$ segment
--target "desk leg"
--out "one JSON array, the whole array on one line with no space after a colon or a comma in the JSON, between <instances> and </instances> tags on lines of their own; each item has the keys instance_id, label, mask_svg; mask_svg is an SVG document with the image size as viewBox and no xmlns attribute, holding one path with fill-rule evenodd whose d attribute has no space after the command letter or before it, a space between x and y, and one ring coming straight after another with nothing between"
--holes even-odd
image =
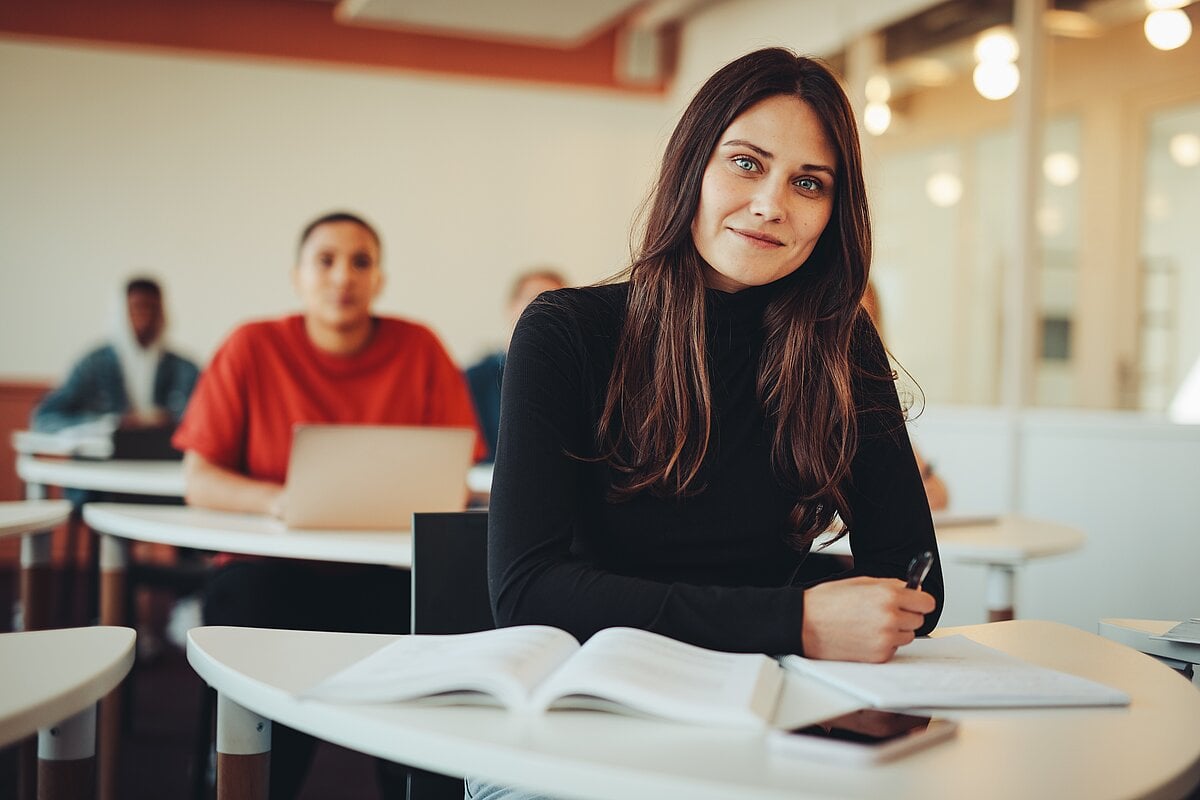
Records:
<instances>
[{"instance_id":1,"label":"desk leg","mask_svg":"<svg viewBox=\"0 0 1200 800\"><path fill-rule=\"evenodd\" d=\"M128 542L118 537L103 535L100 539L100 625L122 626L126 623L125 592L126 569L128 560ZM116 800L119 768L121 689L119 685L100 702L98 777L99 800Z\"/></svg>"},{"instance_id":2,"label":"desk leg","mask_svg":"<svg viewBox=\"0 0 1200 800\"><path fill-rule=\"evenodd\" d=\"M43 630L49 627L52 590L51 531L39 531L22 536L20 559L20 612L21 620L20 629L26 631ZM36 795L37 755L36 740L31 737L23 741L19 749L18 774L18 797L22 800L34 800Z\"/></svg>"},{"instance_id":3,"label":"desk leg","mask_svg":"<svg viewBox=\"0 0 1200 800\"><path fill-rule=\"evenodd\" d=\"M988 622L994 622L1012 620L1015 616L1016 577L1014 568L1010 566L992 564L988 566L986 591L988 615Z\"/></svg>"},{"instance_id":4,"label":"desk leg","mask_svg":"<svg viewBox=\"0 0 1200 800\"><path fill-rule=\"evenodd\" d=\"M87 709L51 727L38 731L38 800L64 800L93 796L95 784L95 758L97 705L92 703Z\"/></svg>"},{"instance_id":5,"label":"desk leg","mask_svg":"<svg viewBox=\"0 0 1200 800\"><path fill-rule=\"evenodd\" d=\"M271 721L235 703L219 692L217 700L216 748L217 752L217 800L264 800L268 797L271 736Z\"/></svg>"}]
</instances>

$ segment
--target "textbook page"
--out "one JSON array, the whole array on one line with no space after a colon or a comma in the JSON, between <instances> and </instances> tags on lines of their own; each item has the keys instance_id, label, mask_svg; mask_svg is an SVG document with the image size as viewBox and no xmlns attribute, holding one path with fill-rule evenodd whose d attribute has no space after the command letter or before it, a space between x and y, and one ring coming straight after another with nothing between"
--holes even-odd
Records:
<instances>
[{"instance_id":1,"label":"textbook page","mask_svg":"<svg viewBox=\"0 0 1200 800\"><path fill-rule=\"evenodd\" d=\"M542 626L520 626L466 634L405 636L301 693L301 697L337 702L358 703L388 702L426 698L443 703L498 704L511 709L526 705L533 688L580 647L570 634L557 628Z\"/></svg>"},{"instance_id":2,"label":"textbook page","mask_svg":"<svg viewBox=\"0 0 1200 800\"><path fill-rule=\"evenodd\" d=\"M1080 677L1035 665L959 635L927 639L921 638L899 649L891 661L881 664L815 660L793 655L784 656L781 660L785 668L817 678L876 707L885 709L1128 705L1131 699L1124 692Z\"/></svg>"},{"instance_id":3,"label":"textbook page","mask_svg":"<svg viewBox=\"0 0 1200 800\"><path fill-rule=\"evenodd\" d=\"M594 708L661 717L691 723L763 728L773 717L782 686L783 674L777 663L766 655L718 652L683 643L658 634L631 628L611 628L598 632L534 694L534 710L561 708Z\"/></svg>"}]
</instances>

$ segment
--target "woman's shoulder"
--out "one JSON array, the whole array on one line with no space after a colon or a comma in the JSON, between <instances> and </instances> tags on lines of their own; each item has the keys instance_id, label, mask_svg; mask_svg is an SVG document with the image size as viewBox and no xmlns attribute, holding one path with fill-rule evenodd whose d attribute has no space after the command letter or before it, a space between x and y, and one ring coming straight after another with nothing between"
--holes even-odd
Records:
<instances>
[{"instance_id":1,"label":"woman's shoulder","mask_svg":"<svg viewBox=\"0 0 1200 800\"><path fill-rule=\"evenodd\" d=\"M590 286L563 288L541 294L528 306L524 314L530 324L578 329L608 328L619 324L624 318L628 293L628 283L613 283Z\"/></svg>"}]
</instances>

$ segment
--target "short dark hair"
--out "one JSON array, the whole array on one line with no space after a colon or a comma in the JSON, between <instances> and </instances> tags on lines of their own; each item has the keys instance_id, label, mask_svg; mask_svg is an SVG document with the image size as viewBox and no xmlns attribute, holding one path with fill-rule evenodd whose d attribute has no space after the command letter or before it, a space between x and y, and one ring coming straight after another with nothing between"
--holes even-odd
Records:
<instances>
[{"instance_id":1,"label":"short dark hair","mask_svg":"<svg viewBox=\"0 0 1200 800\"><path fill-rule=\"evenodd\" d=\"M382 242L376 228L359 215L345 211L335 211L323 215L309 222L302 231L297 246L298 254L315 229L322 225L338 223L351 223L359 226L369 233L382 254Z\"/></svg>"},{"instance_id":2,"label":"short dark hair","mask_svg":"<svg viewBox=\"0 0 1200 800\"><path fill-rule=\"evenodd\" d=\"M136 292L144 292L152 294L161 299L162 295L161 287L157 281L151 278L145 277L136 277L129 280L126 284L125 291L126 297Z\"/></svg>"}]
</instances>

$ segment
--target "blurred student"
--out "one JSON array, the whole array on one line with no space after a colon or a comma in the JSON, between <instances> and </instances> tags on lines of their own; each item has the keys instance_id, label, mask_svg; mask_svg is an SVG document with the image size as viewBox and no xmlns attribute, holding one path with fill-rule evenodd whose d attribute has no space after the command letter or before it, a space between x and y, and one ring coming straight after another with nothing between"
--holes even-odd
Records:
<instances>
[{"instance_id":1,"label":"blurred student","mask_svg":"<svg viewBox=\"0 0 1200 800\"><path fill-rule=\"evenodd\" d=\"M172 424L180 421L200 372L192 361L167 349L164 340L166 320L161 286L150 278L138 277L127 282L110 342L88 353L73 366L66 381L42 400L34 410L31 423L34 430L52 432L71 426L111 418L121 427L152 427Z\"/></svg>"},{"instance_id":2,"label":"blurred student","mask_svg":"<svg viewBox=\"0 0 1200 800\"><path fill-rule=\"evenodd\" d=\"M162 289L158 282L146 277L135 277L126 283L118 302L110 341L86 354L73 366L65 382L46 396L34 409L30 425L34 431L55 432L78 425L97 423L104 430L170 428L180 421L197 381L199 369L191 360L167 349L165 342L166 318ZM140 588L136 598L138 610L138 654L145 659L161 650L161 633L165 625L171 596ZM175 547L136 542L133 553L140 560L168 564L176 561ZM73 504L72 526L79 525L82 504L106 498L105 493L67 488L65 495Z\"/></svg>"},{"instance_id":3,"label":"blurred student","mask_svg":"<svg viewBox=\"0 0 1200 800\"><path fill-rule=\"evenodd\" d=\"M932 463L925 460L914 445L914 453L931 510L936 511L943 510L948 507L949 499L948 489L941 478L935 471ZM882 338L884 333L884 327L882 311L876 290L873 283L868 283L862 302L864 307Z\"/></svg>"},{"instance_id":4,"label":"blurred student","mask_svg":"<svg viewBox=\"0 0 1200 800\"><path fill-rule=\"evenodd\" d=\"M466 369L465 374L476 410L487 444L486 462L494 461L499 426L501 385L507 348L488 355ZM543 268L523 273L516 278L510 288L508 303L509 325L509 336L527 305L543 292L563 288L567 283L562 275L553 269Z\"/></svg>"},{"instance_id":5,"label":"blurred student","mask_svg":"<svg viewBox=\"0 0 1200 800\"><path fill-rule=\"evenodd\" d=\"M314 220L302 230L292 279L304 307L301 314L240 325L222 345L200 379L197 391L173 442L185 453L186 501L193 506L282 516L285 501L284 486L294 426L299 423L339 423L476 426L471 400L461 374L431 330L417 323L374 314L372 308L384 285L380 237L372 226L355 214L337 211ZM206 588L203 613L205 624L357 632L404 633L409 629L410 573L392 568L276 559L221 558L221 566ZM315 739L277 724L273 729L270 798L291 798L298 794L312 759ZM382 765L379 775L385 797L403 797L404 769Z\"/></svg>"}]
</instances>

